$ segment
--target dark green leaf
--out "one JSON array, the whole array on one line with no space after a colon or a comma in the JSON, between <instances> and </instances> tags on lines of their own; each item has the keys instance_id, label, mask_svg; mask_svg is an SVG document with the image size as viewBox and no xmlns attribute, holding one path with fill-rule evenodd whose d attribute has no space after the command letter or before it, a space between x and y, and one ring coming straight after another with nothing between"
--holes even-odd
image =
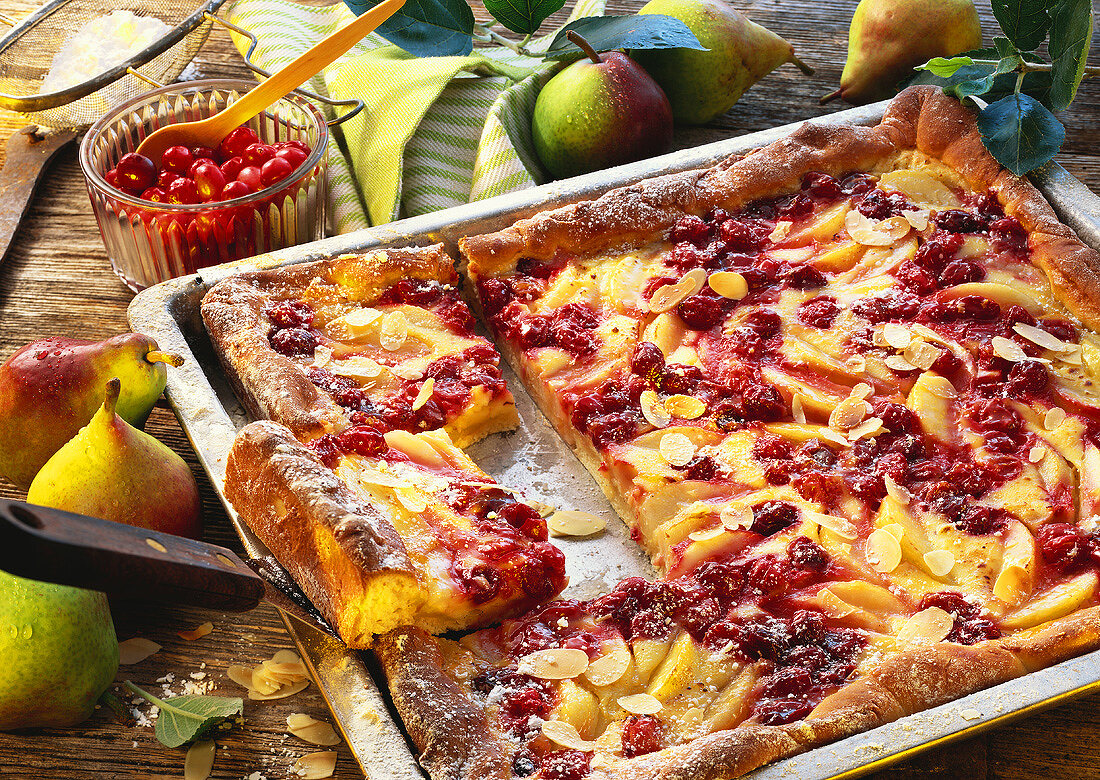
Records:
<instances>
[{"instance_id":1,"label":"dark green leaf","mask_svg":"<svg viewBox=\"0 0 1100 780\"><path fill-rule=\"evenodd\" d=\"M564 0L485 0L484 5L489 12L508 29L524 35L531 34L538 30L544 20L564 6Z\"/></svg>"},{"instance_id":2,"label":"dark green leaf","mask_svg":"<svg viewBox=\"0 0 1100 780\"><path fill-rule=\"evenodd\" d=\"M584 17L566 25L555 37L546 54L546 59L558 59L576 56L582 53L567 37L567 31L575 30L598 52L620 49L639 49L686 48L706 50L683 22L673 17L656 14L641 14L626 16Z\"/></svg>"},{"instance_id":3,"label":"dark green leaf","mask_svg":"<svg viewBox=\"0 0 1100 780\"><path fill-rule=\"evenodd\" d=\"M465 0L407 0L404 6L379 27L377 31L385 39L416 56L445 56L469 54L472 49L473 14ZM344 0L345 4L358 16L378 3L371 0Z\"/></svg>"},{"instance_id":4,"label":"dark green leaf","mask_svg":"<svg viewBox=\"0 0 1100 780\"><path fill-rule=\"evenodd\" d=\"M1073 100L1082 78L1091 41L1093 26L1091 0L1058 0L1052 12L1053 22L1050 30L1049 51L1053 61L1052 72L1051 102L1055 111L1064 110Z\"/></svg>"},{"instance_id":5,"label":"dark green leaf","mask_svg":"<svg viewBox=\"0 0 1100 780\"><path fill-rule=\"evenodd\" d=\"M996 18L1005 34L1019 49L1027 51L1036 49L1042 42L1051 26L1051 20L1049 12L1050 0L991 0L992 9Z\"/></svg>"},{"instance_id":6,"label":"dark green leaf","mask_svg":"<svg viewBox=\"0 0 1100 780\"><path fill-rule=\"evenodd\" d=\"M1010 94L987 106L978 113L977 123L987 149L1005 167L1018 175L1023 175L1052 159L1061 146L1065 135L1065 129L1052 113L1033 98L1025 94Z\"/></svg>"},{"instance_id":7,"label":"dark green leaf","mask_svg":"<svg viewBox=\"0 0 1100 780\"><path fill-rule=\"evenodd\" d=\"M975 62L974 66L962 66L950 77L939 77L928 71L920 71L901 85L928 84L942 87L946 94L961 100L971 96L979 96L989 103L1015 91L1017 74L1013 72L997 75L993 64ZM1049 72L1035 71L1025 74L1021 89L1049 108L1049 96L1051 79ZM969 53L973 59L982 59L975 53ZM1036 58L1026 56L1027 61L1032 61Z\"/></svg>"},{"instance_id":8,"label":"dark green leaf","mask_svg":"<svg viewBox=\"0 0 1100 780\"><path fill-rule=\"evenodd\" d=\"M157 739L166 746L172 748L203 738L213 730L243 714L243 702L241 698L197 695L187 695L172 698L162 702L156 723L155 732Z\"/></svg>"},{"instance_id":9,"label":"dark green leaf","mask_svg":"<svg viewBox=\"0 0 1100 780\"><path fill-rule=\"evenodd\" d=\"M961 67L974 65L973 61L970 57L962 56L958 56L949 59L940 57L933 58L924 64L916 67L917 70L926 70L937 76L946 78L952 76Z\"/></svg>"}]
</instances>

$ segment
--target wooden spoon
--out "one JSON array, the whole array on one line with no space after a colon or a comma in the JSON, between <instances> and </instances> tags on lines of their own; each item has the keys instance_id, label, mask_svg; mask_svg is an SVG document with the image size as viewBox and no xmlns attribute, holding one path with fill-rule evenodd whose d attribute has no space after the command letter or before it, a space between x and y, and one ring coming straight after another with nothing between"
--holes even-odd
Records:
<instances>
[{"instance_id":1,"label":"wooden spoon","mask_svg":"<svg viewBox=\"0 0 1100 780\"><path fill-rule=\"evenodd\" d=\"M158 164L164 151L175 145L216 147L229 132L253 117L306 81L346 52L403 6L406 0L385 0L341 28L327 36L270 77L215 115L203 120L169 125L154 132L143 140L136 151Z\"/></svg>"}]
</instances>

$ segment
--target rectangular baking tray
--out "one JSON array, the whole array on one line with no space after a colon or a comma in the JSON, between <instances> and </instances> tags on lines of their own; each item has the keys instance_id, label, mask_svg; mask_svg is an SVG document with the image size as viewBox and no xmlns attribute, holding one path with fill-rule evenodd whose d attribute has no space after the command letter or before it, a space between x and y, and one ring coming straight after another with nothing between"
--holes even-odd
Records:
<instances>
[{"instance_id":1,"label":"rectangular baking tray","mask_svg":"<svg viewBox=\"0 0 1100 780\"><path fill-rule=\"evenodd\" d=\"M157 338L161 348L185 355L185 365L169 372L166 396L224 504L248 554L266 554L266 550L224 499L225 462L236 431L249 420L225 378L202 325L198 305L211 285L238 272L304 262L386 246L418 245L442 241L453 254L459 237L495 231L542 210L585 199L656 175L706 167L734 154L742 154L791 134L798 122L575 178L211 268L149 288L136 297L128 310L131 328ZM749 777L759 780L796 777L809 780L858 777L938 744L965 737L1100 688L1100 655L1097 651L759 769ZM617 519L599 488L542 416L514 375L504 372L516 399L522 425L516 432L494 435L470 448L472 459L504 485L520 489L527 498L608 517L608 530L592 540L559 540L571 578L565 595L584 599L607 591L626 575L652 576L652 568ZM342 643L284 613L287 628L298 646L364 774L371 780L407 780L424 777L387 695L384 678L370 654L348 650ZM1059 214L1091 246L1100 250L1100 199L1058 165L1049 164L1030 176ZM828 124L874 124L880 120L886 102L836 113L813 121Z\"/></svg>"}]
</instances>

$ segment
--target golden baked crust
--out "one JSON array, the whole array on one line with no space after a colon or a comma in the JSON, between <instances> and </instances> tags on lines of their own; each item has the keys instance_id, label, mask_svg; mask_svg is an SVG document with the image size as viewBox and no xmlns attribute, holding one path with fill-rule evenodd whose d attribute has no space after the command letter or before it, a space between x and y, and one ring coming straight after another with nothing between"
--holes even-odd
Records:
<instances>
[{"instance_id":1,"label":"golden baked crust","mask_svg":"<svg viewBox=\"0 0 1100 780\"><path fill-rule=\"evenodd\" d=\"M369 647L373 635L413 617L422 599L414 570L387 505L365 503L312 453L301 445L285 427L266 420L248 424L238 435L227 461L226 496L265 545L271 548L309 598L350 646Z\"/></svg>"}]
</instances>

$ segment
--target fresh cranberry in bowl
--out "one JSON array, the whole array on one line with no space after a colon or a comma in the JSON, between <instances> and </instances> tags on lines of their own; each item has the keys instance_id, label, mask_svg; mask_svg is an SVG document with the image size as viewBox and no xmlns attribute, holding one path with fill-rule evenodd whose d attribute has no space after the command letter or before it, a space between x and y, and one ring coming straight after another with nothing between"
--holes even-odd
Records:
<instances>
[{"instance_id":1,"label":"fresh cranberry in bowl","mask_svg":"<svg viewBox=\"0 0 1100 780\"><path fill-rule=\"evenodd\" d=\"M181 145L177 145L166 149L162 156L161 163L161 168L162 172L167 171L178 176L187 176L194 162L194 158L189 148Z\"/></svg>"},{"instance_id":2,"label":"fresh cranberry in bowl","mask_svg":"<svg viewBox=\"0 0 1100 780\"><path fill-rule=\"evenodd\" d=\"M149 158L133 153L127 153L120 159L115 167L117 186L125 190L133 192L141 192L155 184L157 171L156 165Z\"/></svg>"}]
</instances>

